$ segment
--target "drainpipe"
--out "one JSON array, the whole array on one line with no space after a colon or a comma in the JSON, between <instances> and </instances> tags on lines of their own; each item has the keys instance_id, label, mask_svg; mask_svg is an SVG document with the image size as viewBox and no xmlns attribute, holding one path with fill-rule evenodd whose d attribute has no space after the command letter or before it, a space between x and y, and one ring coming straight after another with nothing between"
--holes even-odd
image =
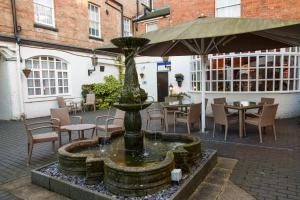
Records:
<instances>
[{"instance_id":1,"label":"drainpipe","mask_svg":"<svg viewBox=\"0 0 300 200\"><path fill-rule=\"evenodd\" d=\"M123 5L117 1L115 0L109 0L120 7L120 10L115 8L115 7L108 3L108 1L105 2L106 4L119 11L121 15L121 36L124 37L124 14Z\"/></svg>"},{"instance_id":2,"label":"drainpipe","mask_svg":"<svg viewBox=\"0 0 300 200\"><path fill-rule=\"evenodd\" d=\"M19 118L20 113L23 113L24 111L23 94L21 76L21 65L22 59L20 53L20 40L19 33L21 29L20 28L17 23L16 7L16 3L15 0L11 0L12 12L13 22L14 34L16 46L16 73L17 83L18 87L16 91L18 92L19 96L19 101L18 110L17 108L13 109L13 113L12 114L13 118ZM13 107L14 105L15 100L13 97L14 96L12 93L12 100L11 101Z\"/></svg>"}]
</instances>

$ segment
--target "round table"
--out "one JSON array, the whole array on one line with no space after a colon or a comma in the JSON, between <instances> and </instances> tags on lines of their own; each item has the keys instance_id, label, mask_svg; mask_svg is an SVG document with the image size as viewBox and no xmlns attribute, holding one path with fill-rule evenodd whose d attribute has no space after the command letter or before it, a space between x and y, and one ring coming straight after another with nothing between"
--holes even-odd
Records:
<instances>
[{"instance_id":1,"label":"round table","mask_svg":"<svg viewBox=\"0 0 300 200\"><path fill-rule=\"evenodd\" d=\"M84 131L86 130L90 130L92 129L94 133L95 129L95 126L96 128L95 124L69 124L71 125L66 125L61 127L61 129L64 129L68 131L78 131L80 134L80 139L85 139L84 136Z\"/></svg>"}]
</instances>

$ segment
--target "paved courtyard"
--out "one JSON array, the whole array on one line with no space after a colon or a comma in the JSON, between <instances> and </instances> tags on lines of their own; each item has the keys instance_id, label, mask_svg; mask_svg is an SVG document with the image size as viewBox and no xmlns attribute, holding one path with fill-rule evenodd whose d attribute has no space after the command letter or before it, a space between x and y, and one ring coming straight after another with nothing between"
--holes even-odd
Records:
<instances>
[{"instance_id":1,"label":"paved courtyard","mask_svg":"<svg viewBox=\"0 0 300 200\"><path fill-rule=\"evenodd\" d=\"M196 131L192 133L201 137L205 147L217 149L220 156L237 159L238 161L229 180L231 181L258 199L300 199L300 126L297 119L284 119L276 121L278 139L275 143L273 135L268 128L263 136L264 144L259 144L258 132L255 128L247 127L247 136L239 139L237 126L230 127L227 143L223 140L224 134L217 128L216 137L212 139L211 126L211 119L208 120L208 133L202 134ZM29 168L25 165L27 156L26 147L26 140L27 140L22 122L18 121L0 121L0 199L18 199L4 189L2 185L24 176L30 175L30 169L43 165L52 161L56 160L56 154L52 152L51 143L39 144L34 146L32 164ZM108 113L105 111L99 111L95 112L80 113L85 123L94 123L95 116ZM179 126L178 132L183 135L186 130L185 126ZM158 124L152 124L151 129L160 129ZM39 122L42 118L30 120ZM66 135L63 139L65 143L67 139ZM77 134L72 136L76 138Z\"/></svg>"}]
</instances>

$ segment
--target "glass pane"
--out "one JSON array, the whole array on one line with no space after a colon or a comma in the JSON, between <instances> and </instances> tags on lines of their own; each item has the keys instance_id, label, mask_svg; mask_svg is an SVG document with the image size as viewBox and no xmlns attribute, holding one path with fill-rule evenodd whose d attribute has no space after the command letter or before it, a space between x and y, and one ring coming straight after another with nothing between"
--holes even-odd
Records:
<instances>
[{"instance_id":1,"label":"glass pane","mask_svg":"<svg viewBox=\"0 0 300 200\"><path fill-rule=\"evenodd\" d=\"M248 57L242 57L241 62L241 68L248 68Z\"/></svg>"},{"instance_id":2,"label":"glass pane","mask_svg":"<svg viewBox=\"0 0 300 200\"><path fill-rule=\"evenodd\" d=\"M279 91L280 89L280 81L278 80L275 81L275 86L274 87L275 91Z\"/></svg>"},{"instance_id":3,"label":"glass pane","mask_svg":"<svg viewBox=\"0 0 300 200\"><path fill-rule=\"evenodd\" d=\"M282 85L282 90L286 91L288 88L288 80L283 80Z\"/></svg>"},{"instance_id":4,"label":"glass pane","mask_svg":"<svg viewBox=\"0 0 300 200\"><path fill-rule=\"evenodd\" d=\"M240 66L240 58L233 58L233 68L239 68Z\"/></svg>"},{"instance_id":5,"label":"glass pane","mask_svg":"<svg viewBox=\"0 0 300 200\"><path fill-rule=\"evenodd\" d=\"M50 86L55 86L55 81L56 80L52 79L50 81Z\"/></svg>"},{"instance_id":6,"label":"glass pane","mask_svg":"<svg viewBox=\"0 0 300 200\"><path fill-rule=\"evenodd\" d=\"M259 81L259 83L258 87L259 91L265 91L265 81Z\"/></svg>"},{"instance_id":7,"label":"glass pane","mask_svg":"<svg viewBox=\"0 0 300 200\"><path fill-rule=\"evenodd\" d=\"M250 84L250 91L256 91L256 81L251 81Z\"/></svg>"},{"instance_id":8,"label":"glass pane","mask_svg":"<svg viewBox=\"0 0 300 200\"><path fill-rule=\"evenodd\" d=\"M294 80L290 80L289 83L289 90L293 90L293 88Z\"/></svg>"},{"instance_id":9,"label":"glass pane","mask_svg":"<svg viewBox=\"0 0 300 200\"><path fill-rule=\"evenodd\" d=\"M225 84L225 91L231 91L231 82L230 81L226 81Z\"/></svg>"},{"instance_id":10,"label":"glass pane","mask_svg":"<svg viewBox=\"0 0 300 200\"><path fill-rule=\"evenodd\" d=\"M250 57L250 67L255 68L256 66L256 57Z\"/></svg>"},{"instance_id":11,"label":"glass pane","mask_svg":"<svg viewBox=\"0 0 300 200\"><path fill-rule=\"evenodd\" d=\"M38 69L39 67L39 61L37 60L33 60L33 68Z\"/></svg>"},{"instance_id":12,"label":"glass pane","mask_svg":"<svg viewBox=\"0 0 300 200\"><path fill-rule=\"evenodd\" d=\"M49 80L47 79L43 79L43 85L44 87L48 87L49 85Z\"/></svg>"},{"instance_id":13,"label":"glass pane","mask_svg":"<svg viewBox=\"0 0 300 200\"><path fill-rule=\"evenodd\" d=\"M50 79L51 78L55 78L55 71L50 71L49 74Z\"/></svg>"},{"instance_id":14,"label":"glass pane","mask_svg":"<svg viewBox=\"0 0 300 200\"><path fill-rule=\"evenodd\" d=\"M60 70L61 68L61 62L56 62L56 69Z\"/></svg>"},{"instance_id":15,"label":"glass pane","mask_svg":"<svg viewBox=\"0 0 300 200\"><path fill-rule=\"evenodd\" d=\"M239 85L240 87L240 82L238 81L234 81L233 84L233 91L240 91L240 90L239 87L240 89Z\"/></svg>"},{"instance_id":16,"label":"glass pane","mask_svg":"<svg viewBox=\"0 0 300 200\"><path fill-rule=\"evenodd\" d=\"M31 79L27 79L27 83L28 87L33 87L33 80Z\"/></svg>"},{"instance_id":17,"label":"glass pane","mask_svg":"<svg viewBox=\"0 0 300 200\"><path fill-rule=\"evenodd\" d=\"M294 66L295 64L295 56L290 56L290 66Z\"/></svg>"},{"instance_id":18,"label":"glass pane","mask_svg":"<svg viewBox=\"0 0 300 200\"><path fill-rule=\"evenodd\" d=\"M50 93L50 92L49 88L44 88L44 95L49 95Z\"/></svg>"},{"instance_id":19,"label":"glass pane","mask_svg":"<svg viewBox=\"0 0 300 200\"><path fill-rule=\"evenodd\" d=\"M290 68L289 71L289 76L290 78L294 78L294 74L295 68ZM287 70L286 69L286 71L287 71ZM286 77L287 77L287 76L286 75Z\"/></svg>"},{"instance_id":20,"label":"glass pane","mask_svg":"<svg viewBox=\"0 0 300 200\"><path fill-rule=\"evenodd\" d=\"M217 87L216 84L217 86L216 82L212 82L212 91L216 91Z\"/></svg>"},{"instance_id":21,"label":"glass pane","mask_svg":"<svg viewBox=\"0 0 300 200\"><path fill-rule=\"evenodd\" d=\"M62 78L62 72L58 72L58 78Z\"/></svg>"},{"instance_id":22,"label":"glass pane","mask_svg":"<svg viewBox=\"0 0 300 200\"><path fill-rule=\"evenodd\" d=\"M234 70L233 72L233 76L234 80L239 80L240 78L240 70Z\"/></svg>"},{"instance_id":23,"label":"glass pane","mask_svg":"<svg viewBox=\"0 0 300 200\"><path fill-rule=\"evenodd\" d=\"M224 89L224 83L222 82L218 82L218 91L223 91Z\"/></svg>"},{"instance_id":24,"label":"glass pane","mask_svg":"<svg viewBox=\"0 0 300 200\"><path fill-rule=\"evenodd\" d=\"M275 66L279 67L280 65L281 67L281 56L275 56Z\"/></svg>"},{"instance_id":25,"label":"glass pane","mask_svg":"<svg viewBox=\"0 0 300 200\"><path fill-rule=\"evenodd\" d=\"M296 80L295 87L294 91L295 90L299 90L299 80Z\"/></svg>"},{"instance_id":26,"label":"glass pane","mask_svg":"<svg viewBox=\"0 0 300 200\"><path fill-rule=\"evenodd\" d=\"M266 56L259 56L259 67L265 67Z\"/></svg>"},{"instance_id":27,"label":"glass pane","mask_svg":"<svg viewBox=\"0 0 300 200\"><path fill-rule=\"evenodd\" d=\"M64 93L68 93L68 87L64 87ZM197 89L200 90L200 83L198 83L198 85Z\"/></svg>"},{"instance_id":28,"label":"glass pane","mask_svg":"<svg viewBox=\"0 0 300 200\"><path fill-rule=\"evenodd\" d=\"M51 94L56 94L56 88L55 87L51 87Z\"/></svg>"},{"instance_id":29,"label":"glass pane","mask_svg":"<svg viewBox=\"0 0 300 200\"><path fill-rule=\"evenodd\" d=\"M40 80L38 79L39 80L34 80L35 87L40 87L41 85L40 84Z\"/></svg>"},{"instance_id":30,"label":"glass pane","mask_svg":"<svg viewBox=\"0 0 300 200\"><path fill-rule=\"evenodd\" d=\"M48 78L49 76L49 75L48 71L42 71L42 77L44 78Z\"/></svg>"},{"instance_id":31,"label":"glass pane","mask_svg":"<svg viewBox=\"0 0 300 200\"><path fill-rule=\"evenodd\" d=\"M281 75L281 68L275 68L275 79L280 79Z\"/></svg>"},{"instance_id":32,"label":"glass pane","mask_svg":"<svg viewBox=\"0 0 300 200\"><path fill-rule=\"evenodd\" d=\"M66 63L62 63L62 68L63 70L67 70L67 64Z\"/></svg>"},{"instance_id":33,"label":"glass pane","mask_svg":"<svg viewBox=\"0 0 300 200\"><path fill-rule=\"evenodd\" d=\"M55 67L54 66L54 62L49 62L49 67L50 69L54 69Z\"/></svg>"},{"instance_id":34,"label":"glass pane","mask_svg":"<svg viewBox=\"0 0 300 200\"><path fill-rule=\"evenodd\" d=\"M25 63L25 67L31 69L32 67L32 60L26 60Z\"/></svg>"},{"instance_id":35,"label":"glass pane","mask_svg":"<svg viewBox=\"0 0 300 200\"><path fill-rule=\"evenodd\" d=\"M273 81L267 81L267 91L273 91Z\"/></svg>"},{"instance_id":36,"label":"glass pane","mask_svg":"<svg viewBox=\"0 0 300 200\"><path fill-rule=\"evenodd\" d=\"M40 72L39 71L35 71L34 74L34 78L40 78Z\"/></svg>"},{"instance_id":37,"label":"glass pane","mask_svg":"<svg viewBox=\"0 0 300 200\"><path fill-rule=\"evenodd\" d=\"M272 68L268 68L267 71L267 79L273 79L273 69Z\"/></svg>"},{"instance_id":38,"label":"glass pane","mask_svg":"<svg viewBox=\"0 0 300 200\"><path fill-rule=\"evenodd\" d=\"M47 61L41 61L42 69L48 69Z\"/></svg>"},{"instance_id":39,"label":"glass pane","mask_svg":"<svg viewBox=\"0 0 300 200\"><path fill-rule=\"evenodd\" d=\"M212 80L216 80L217 76L216 74L216 70L213 70L212 73Z\"/></svg>"},{"instance_id":40,"label":"glass pane","mask_svg":"<svg viewBox=\"0 0 300 200\"><path fill-rule=\"evenodd\" d=\"M241 91L248 91L249 88L248 81L242 81L241 84Z\"/></svg>"},{"instance_id":41,"label":"glass pane","mask_svg":"<svg viewBox=\"0 0 300 200\"><path fill-rule=\"evenodd\" d=\"M35 91L35 95L41 95L41 89L40 88L36 88Z\"/></svg>"},{"instance_id":42,"label":"glass pane","mask_svg":"<svg viewBox=\"0 0 300 200\"><path fill-rule=\"evenodd\" d=\"M60 94L63 93L63 88L61 87L59 87L59 92Z\"/></svg>"},{"instance_id":43,"label":"glass pane","mask_svg":"<svg viewBox=\"0 0 300 200\"><path fill-rule=\"evenodd\" d=\"M265 69L259 69L259 79L265 79Z\"/></svg>"},{"instance_id":44,"label":"glass pane","mask_svg":"<svg viewBox=\"0 0 300 200\"><path fill-rule=\"evenodd\" d=\"M252 79L256 79L256 69L250 69L250 77L248 78Z\"/></svg>"},{"instance_id":45,"label":"glass pane","mask_svg":"<svg viewBox=\"0 0 300 200\"><path fill-rule=\"evenodd\" d=\"M274 65L274 56L267 56L267 66L269 67L273 67Z\"/></svg>"},{"instance_id":46,"label":"glass pane","mask_svg":"<svg viewBox=\"0 0 300 200\"><path fill-rule=\"evenodd\" d=\"M28 88L28 95L34 95L34 89L32 88Z\"/></svg>"},{"instance_id":47,"label":"glass pane","mask_svg":"<svg viewBox=\"0 0 300 200\"><path fill-rule=\"evenodd\" d=\"M62 79L59 79L58 82L58 86L63 86L63 82Z\"/></svg>"},{"instance_id":48,"label":"glass pane","mask_svg":"<svg viewBox=\"0 0 300 200\"><path fill-rule=\"evenodd\" d=\"M64 78L68 78L67 72L63 72L63 76Z\"/></svg>"},{"instance_id":49,"label":"glass pane","mask_svg":"<svg viewBox=\"0 0 300 200\"><path fill-rule=\"evenodd\" d=\"M241 69L241 79L245 80L248 79L248 70L246 69Z\"/></svg>"},{"instance_id":50,"label":"glass pane","mask_svg":"<svg viewBox=\"0 0 300 200\"><path fill-rule=\"evenodd\" d=\"M208 82L206 82L206 91L210 91L210 83Z\"/></svg>"},{"instance_id":51,"label":"glass pane","mask_svg":"<svg viewBox=\"0 0 300 200\"><path fill-rule=\"evenodd\" d=\"M65 79L64 82L64 86L68 86L68 80Z\"/></svg>"}]
</instances>

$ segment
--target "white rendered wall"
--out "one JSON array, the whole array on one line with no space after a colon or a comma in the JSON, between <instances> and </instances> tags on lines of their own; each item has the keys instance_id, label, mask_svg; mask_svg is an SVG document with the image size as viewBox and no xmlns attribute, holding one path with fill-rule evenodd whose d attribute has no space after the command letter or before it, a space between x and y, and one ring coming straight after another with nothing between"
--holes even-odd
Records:
<instances>
[{"instance_id":1,"label":"white rendered wall","mask_svg":"<svg viewBox=\"0 0 300 200\"><path fill-rule=\"evenodd\" d=\"M0 54L0 119L3 120L8 120L12 118L11 96L9 82L8 70L7 66L7 62L4 57L4 56Z\"/></svg>"},{"instance_id":2,"label":"white rendered wall","mask_svg":"<svg viewBox=\"0 0 300 200\"><path fill-rule=\"evenodd\" d=\"M105 66L105 71L101 73L98 66L95 71L88 77L88 70L93 68L91 61L91 55L77 52L70 52L70 53L58 50L42 49L31 47L21 47L21 53L23 60L36 56L42 56L40 55L51 56L56 57L64 60L68 63L69 71L69 85L70 95L63 95L65 99L70 99L80 101L82 97L81 96L81 86L84 84L96 83L103 82L104 76L113 75L118 79L118 67L114 65L115 63L111 57L103 56L98 56L99 67L100 65ZM22 88L24 99L24 109L29 119L30 118L45 116L48 116L50 113L50 108L55 108L58 106L56 100L56 96L42 97L32 97L28 96L27 87L27 81L25 76L22 76ZM22 63L22 68L26 67L25 66L25 62ZM87 56L89 57L82 57Z\"/></svg>"}]
</instances>

